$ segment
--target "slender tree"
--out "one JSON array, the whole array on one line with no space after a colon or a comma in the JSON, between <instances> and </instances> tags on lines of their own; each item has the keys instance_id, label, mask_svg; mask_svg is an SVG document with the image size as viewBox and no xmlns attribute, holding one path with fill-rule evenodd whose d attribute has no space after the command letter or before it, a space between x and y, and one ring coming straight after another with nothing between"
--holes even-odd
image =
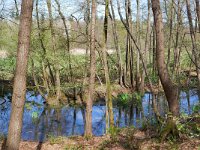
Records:
<instances>
[{"instance_id":1,"label":"slender tree","mask_svg":"<svg viewBox=\"0 0 200 150\"><path fill-rule=\"evenodd\" d=\"M122 61L121 54L121 50L119 46L119 38L117 32L117 26L115 14L112 0L110 0L110 4L111 10L110 16L112 25L113 36L114 38L114 42L117 54L118 66L119 83L122 87L123 85L123 72Z\"/></svg>"},{"instance_id":2,"label":"slender tree","mask_svg":"<svg viewBox=\"0 0 200 150\"><path fill-rule=\"evenodd\" d=\"M96 17L96 0L92 0L92 7L91 24L91 28L90 50L90 72L89 87L89 91L88 96L86 102L87 100L86 109L86 119L85 132L85 136L88 137L92 136L92 114L93 98L95 86L95 79L96 65L95 48L95 35Z\"/></svg>"},{"instance_id":3,"label":"slender tree","mask_svg":"<svg viewBox=\"0 0 200 150\"><path fill-rule=\"evenodd\" d=\"M103 55L103 60L104 70L106 82L106 104L108 112L108 115L106 120L110 121L109 122L107 127L113 127L114 125L113 109L112 100L111 90L110 79L108 65L106 49L107 49L107 38L108 34L107 36L108 30L108 23L109 7L109 0L105 0L105 10L104 27L104 31L103 40L104 38L102 51Z\"/></svg>"},{"instance_id":4,"label":"slender tree","mask_svg":"<svg viewBox=\"0 0 200 150\"><path fill-rule=\"evenodd\" d=\"M55 78L56 92L56 96L57 102L60 98L61 94L60 76L59 69L59 65L58 61L56 57L58 56L58 53L56 49L56 41L54 25L53 19L52 8L51 0L46 0L48 10L49 16L49 25L51 32L51 39L52 49L54 54L55 70Z\"/></svg>"},{"instance_id":5,"label":"slender tree","mask_svg":"<svg viewBox=\"0 0 200 150\"><path fill-rule=\"evenodd\" d=\"M18 150L21 137L22 125L23 113L25 100L26 90L26 79L27 71L28 57L30 45L31 28L32 20L33 0L22 0L21 9L20 21L18 38L17 59L16 69L15 73L13 90L12 101L12 109L9 126L8 133L7 142L6 146L8 150Z\"/></svg>"},{"instance_id":6,"label":"slender tree","mask_svg":"<svg viewBox=\"0 0 200 150\"><path fill-rule=\"evenodd\" d=\"M196 12L198 21L198 25L199 31L200 33L200 7L199 0L195 0L196 4Z\"/></svg>"},{"instance_id":7,"label":"slender tree","mask_svg":"<svg viewBox=\"0 0 200 150\"><path fill-rule=\"evenodd\" d=\"M200 92L200 71L199 62L199 58L200 54L198 50L197 41L193 26L192 14L190 8L190 0L186 0L187 12L188 19L190 28L190 34L192 45L192 52L194 59L194 61L193 61L196 67L197 76L198 80L198 88Z\"/></svg>"},{"instance_id":8,"label":"slender tree","mask_svg":"<svg viewBox=\"0 0 200 150\"><path fill-rule=\"evenodd\" d=\"M178 116L179 114L179 109L178 92L178 88L172 81L169 75L165 61L164 50L164 38L163 27L162 16L162 12L160 6L160 1L158 0L151 0L152 4L152 8L154 16L154 22L156 34L156 57L158 72L163 88L168 102L170 112L172 112L174 116Z\"/></svg>"}]
</instances>

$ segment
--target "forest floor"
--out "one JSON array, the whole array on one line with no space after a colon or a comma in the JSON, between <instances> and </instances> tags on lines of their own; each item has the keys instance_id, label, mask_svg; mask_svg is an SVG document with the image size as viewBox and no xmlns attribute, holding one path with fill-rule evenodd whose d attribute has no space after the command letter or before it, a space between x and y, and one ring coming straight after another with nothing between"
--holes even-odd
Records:
<instances>
[{"instance_id":1,"label":"forest floor","mask_svg":"<svg viewBox=\"0 0 200 150\"><path fill-rule=\"evenodd\" d=\"M18 150L200 150L200 139L183 136L176 140L169 140L169 139L164 142L161 143L159 139L156 135L154 131L154 129L151 129L144 131L132 128L125 128L120 130L117 134L110 135L110 136L106 135L99 137L93 137L89 139L87 139L81 136L67 137L56 137L48 139L47 141L43 143L26 141L22 141L20 144L20 149ZM1 143L1 147L0 149L3 150L3 145L5 145L5 139L3 143L3 140Z\"/></svg>"}]
</instances>

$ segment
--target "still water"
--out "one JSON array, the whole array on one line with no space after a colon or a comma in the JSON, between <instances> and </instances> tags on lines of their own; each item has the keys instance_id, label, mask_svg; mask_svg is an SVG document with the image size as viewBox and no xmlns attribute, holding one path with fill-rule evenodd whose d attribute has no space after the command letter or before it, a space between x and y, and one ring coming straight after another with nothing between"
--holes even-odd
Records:
<instances>
[{"instance_id":1,"label":"still water","mask_svg":"<svg viewBox=\"0 0 200 150\"><path fill-rule=\"evenodd\" d=\"M23 122L22 137L23 140L36 141L43 141L49 136L59 136L84 135L84 124L85 120L84 115L85 111L84 108L66 106L60 109L47 108L43 103L44 101L40 95L36 95L34 92L30 91L26 95L26 106L24 112ZM143 120L151 120L154 116L152 108L151 93L146 93L142 99L142 109L134 108L130 110L124 109L114 106L114 116L115 122L118 127L133 126L138 128L142 126ZM97 136L102 136L105 132L105 104L98 102L93 105L92 120L93 134ZM0 97L0 135L7 135L10 115L11 109L11 104L10 100L12 94L8 93ZM199 100L196 89L194 89L187 91L182 91L180 94L180 109L181 113L191 114L195 105L199 104ZM167 110L167 103L162 93L157 96L157 106L160 113L164 115Z\"/></svg>"}]
</instances>

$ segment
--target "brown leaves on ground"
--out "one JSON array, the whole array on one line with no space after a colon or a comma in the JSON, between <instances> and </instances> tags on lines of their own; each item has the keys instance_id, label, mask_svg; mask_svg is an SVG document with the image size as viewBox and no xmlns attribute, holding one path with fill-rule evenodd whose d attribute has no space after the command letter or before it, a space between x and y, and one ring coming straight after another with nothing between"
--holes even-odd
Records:
<instances>
[{"instance_id":1,"label":"brown leaves on ground","mask_svg":"<svg viewBox=\"0 0 200 150\"><path fill-rule=\"evenodd\" d=\"M137 129L131 128L126 128L121 130L118 134L114 136L110 135L110 136L106 135L99 137L93 137L89 139L80 136L68 137L70 138L64 137L59 137L52 139L51 139L46 142L42 143L34 142L22 141L20 144L20 149L18 150L173 150L171 149L178 150L199 150L200 146L200 141L199 139L195 139L185 138L181 140L181 139L176 142L172 143L168 142L159 143L159 137L155 137L155 133L153 133L153 129L149 129L152 131L141 131Z\"/></svg>"}]
</instances>

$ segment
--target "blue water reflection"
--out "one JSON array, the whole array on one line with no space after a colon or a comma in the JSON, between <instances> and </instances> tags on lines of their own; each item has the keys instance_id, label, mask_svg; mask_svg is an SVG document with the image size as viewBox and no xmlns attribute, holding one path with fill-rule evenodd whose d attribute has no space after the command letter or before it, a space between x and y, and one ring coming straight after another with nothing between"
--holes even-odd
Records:
<instances>
[{"instance_id":1,"label":"blue water reflection","mask_svg":"<svg viewBox=\"0 0 200 150\"><path fill-rule=\"evenodd\" d=\"M83 108L72 107L66 106L61 109L52 109L48 108L43 104L44 100L40 95L35 95L35 93L30 91L26 95L26 106L24 112L23 122L22 137L23 140L36 141L43 141L49 136L59 136L84 135L84 127L85 121L84 117L85 111ZM115 106L113 110L115 122L118 127L133 126L137 127L141 127L143 118L148 119L154 116L152 106L152 97L151 93L146 93L142 100L142 110L135 108L130 109L132 110L124 110ZM102 105L102 103L97 103L93 105L92 119L93 135L100 136L105 134L105 105ZM0 134L6 135L8 131L9 119L10 118L11 104L10 100L11 98L11 94L6 94L4 97L0 98L0 116ZM199 103L199 99L196 90L190 90L188 91L182 91L180 94L180 109L181 113L191 114L193 110L193 107ZM167 111L167 103L162 93L157 95L157 107L161 114L165 114Z\"/></svg>"}]
</instances>

